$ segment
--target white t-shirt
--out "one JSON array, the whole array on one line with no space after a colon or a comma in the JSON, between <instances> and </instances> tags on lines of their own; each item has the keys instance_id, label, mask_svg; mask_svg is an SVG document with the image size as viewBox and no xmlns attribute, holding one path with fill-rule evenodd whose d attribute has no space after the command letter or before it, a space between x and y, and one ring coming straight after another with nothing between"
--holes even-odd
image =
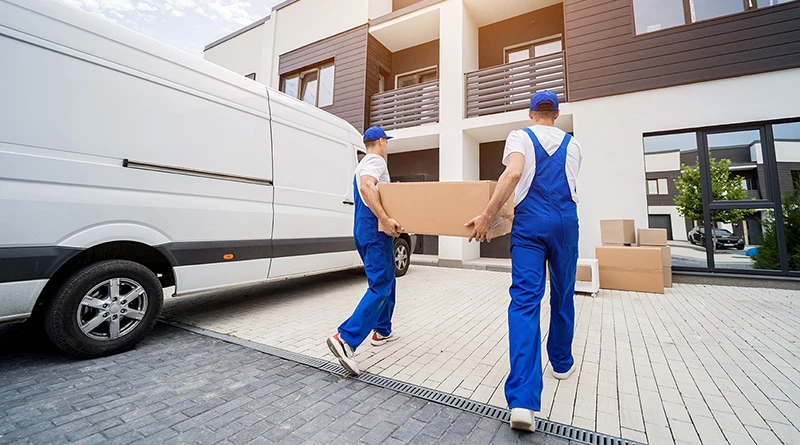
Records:
<instances>
[{"instance_id":1,"label":"white t-shirt","mask_svg":"<svg viewBox=\"0 0 800 445\"><path fill-rule=\"evenodd\" d=\"M355 176L357 179L357 188L359 195L366 206L369 207L360 192L360 181L362 176L371 176L378 180L378 183L387 183L391 182L387 164L384 158L376 154L368 154L362 158L355 170Z\"/></svg>"},{"instance_id":2,"label":"white t-shirt","mask_svg":"<svg viewBox=\"0 0 800 445\"><path fill-rule=\"evenodd\" d=\"M523 154L525 158L523 173L515 190L515 206L519 204L527 195L535 175L536 167L536 157L533 143L529 135L523 130L515 130L510 133L507 139L503 156L503 166L507 163L508 156L512 153L518 152ZM577 204L578 198L576 190L576 180L582 161L581 147L573 136L567 148L566 173L573 200ZM550 155L556 152L563 140L566 133L557 127L536 125L529 127L534 133L544 149Z\"/></svg>"}]
</instances>

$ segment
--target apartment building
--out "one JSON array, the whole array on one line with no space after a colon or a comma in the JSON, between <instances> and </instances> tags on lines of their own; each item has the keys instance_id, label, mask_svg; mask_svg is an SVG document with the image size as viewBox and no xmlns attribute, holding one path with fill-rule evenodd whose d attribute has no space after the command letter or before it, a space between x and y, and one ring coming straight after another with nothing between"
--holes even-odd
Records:
<instances>
[{"instance_id":1,"label":"apartment building","mask_svg":"<svg viewBox=\"0 0 800 445\"><path fill-rule=\"evenodd\" d=\"M501 157L507 133L526 126L529 96L541 88L556 91L564 103L557 126L577 137L584 147L584 162L578 183L582 257L592 257L600 240L599 219L633 218L638 225L669 228L676 258L691 258L675 270L800 277L800 268L789 265L792 234L786 232L781 203L795 188L800 155L800 0L505 0L501 2L475 0L289 0L275 7L270 16L207 46L204 58L338 115L359 129L381 124L395 137L390 145L389 168L394 181L450 181L496 179L502 171ZM749 252L758 251L763 231L771 230L779 245L779 267L756 269L752 257L742 252L718 251L687 243L687 232L696 224L723 227L712 219L717 211L736 207L750 211L747 221L726 223L735 233L747 234ZM438 256L441 263L454 265L480 257L508 257L508 236L480 246L458 238L423 236L415 251ZM680 174L681 164L700 165L703 220L686 222L674 205L674 179ZM732 159L731 175L744 178L748 200L713 200L709 167L709 159ZM775 218L774 229L762 220Z\"/></svg>"}]
</instances>

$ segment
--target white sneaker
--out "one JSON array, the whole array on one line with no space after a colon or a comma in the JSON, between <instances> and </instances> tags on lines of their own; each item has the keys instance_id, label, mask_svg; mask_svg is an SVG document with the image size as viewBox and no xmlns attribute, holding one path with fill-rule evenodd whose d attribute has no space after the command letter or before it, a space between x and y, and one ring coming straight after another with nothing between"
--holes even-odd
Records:
<instances>
[{"instance_id":1,"label":"white sneaker","mask_svg":"<svg viewBox=\"0 0 800 445\"><path fill-rule=\"evenodd\" d=\"M552 367L551 369L553 377L559 380L564 380L568 379L574 372L577 365L573 364L570 369L565 372L561 373L556 372Z\"/></svg>"},{"instance_id":2,"label":"white sneaker","mask_svg":"<svg viewBox=\"0 0 800 445\"><path fill-rule=\"evenodd\" d=\"M391 342L399 338L392 333L390 333L387 337L382 336L376 332L373 332L373 334L370 338L370 344L374 346L381 346L387 343L387 342Z\"/></svg>"},{"instance_id":3,"label":"white sneaker","mask_svg":"<svg viewBox=\"0 0 800 445\"><path fill-rule=\"evenodd\" d=\"M354 357L354 352L352 349L344 340L340 339L339 333L336 334L328 338L326 342L330 350L338 359L340 363L347 371L356 376L360 374L360 371Z\"/></svg>"},{"instance_id":4,"label":"white sneaker","mask_svg":"<svg viewBox=\"0 0 800 445\"><path fill-rule=\"evenodd\" d=\"M512 408L511 411L510 427L513 429L534 432L536 431L536 425L534 412L531 410L523 408Z\"/></svg>"}]
</instances>

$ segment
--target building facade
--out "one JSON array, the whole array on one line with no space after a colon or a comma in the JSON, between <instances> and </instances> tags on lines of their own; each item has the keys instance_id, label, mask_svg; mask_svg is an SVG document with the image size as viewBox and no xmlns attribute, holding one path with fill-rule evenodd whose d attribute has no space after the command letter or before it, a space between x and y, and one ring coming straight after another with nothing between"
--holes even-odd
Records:
<instances>
[{"instance_id":1,"label":"building facade","mask_svg":"<svg viewBox=\"0 0 800 445\"><path fill-rule=\"evenodd\" d=\"M790 260L792 235L781 204L794 190L800 147L800 1L760 0L604 0L509 0L501 2L482 0L291 0L278 5L269 17L207 46L204 58L334 113L361 130L371 125L383 125L395 138L390 145L389 168L394 181L451 181L496 179L502 171L501 157L507 133L527 125L527 102L535 90L551 89L564 101L557 126L577 137L584 149L584 161L578 183L582 257L594 257L594 247L600 244L599 219L634 219L639 227L664 227L670 230L677 270L760 273L779 276L800 275ZM441 263L456 264L481 257L508 257L508 236L480 246L459 238L423 236L415 251L438 256ZM681 164L698 166L703 199L697 205L704 217L686 222L675 202L675 179L681 175ZM748 248L742 252L708 249L687 242L689 230L705 223L747 238ZM709 164L711 159L731 159L730 178L740 178L747 199L729 200L713 195ZM759 249L766 233L778 242L778 267L762 268L767 249ZM747 210L743 221L717 221L724 210L735 207ZM762 252L762 262L754 261L754 252Z\"/></svg>"}]
</instances>

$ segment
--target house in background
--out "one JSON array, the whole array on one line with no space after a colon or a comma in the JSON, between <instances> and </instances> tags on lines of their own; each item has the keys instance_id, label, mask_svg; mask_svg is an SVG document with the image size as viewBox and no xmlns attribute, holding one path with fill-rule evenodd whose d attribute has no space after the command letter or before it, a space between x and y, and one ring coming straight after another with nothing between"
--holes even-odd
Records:
<instances>
[{"instance_id":1,"label":"house in background","mask_svg":"<svg viewBox=\"0 0 800 445\"><path fill-rule=\"evenodd\" d=\"M800 1L758 0L657 0L506 0L499 2L484 0L289 0L275 7L270 16L207 46L204 58L338 115L359 129L382 124L395 138L390 145L389 168L394 181L450 181L496 179L502 170L501 157L507 133L526 126L529 96L541 88L556 91L564 103L557 126L575 135L584 147L584 162L578 184L582 257L592 257L600 240L599 219L632 218L640 227L669 225L674 239L685 239L687 228L669 205L672 182L679 169L680 153L662 170L645 169L645 138L681 135L694 141L694 151L703 153L719 139L739 139L739 133L755 131L761 163L737 162L738 174L750 178L749 189L760 194L757 200L737 203L703 202L709 213L720 206L739 205L764 211L779 208L781 193L787 191L775 152L786 152L782 159L800 159L793 146L784 150L779 133L800 139L800 82ZM481 246L458 238L421 237L416 252L437 255L442 263L454 265L480 257L508 257L508 237ZM711 254L701 271L720 272ZM800 276L786 266L773 274ZM702 162L707 171L708 156L695 156ZM666 182L663 196L659 187Z\"/></svg>"}]
</instances>

